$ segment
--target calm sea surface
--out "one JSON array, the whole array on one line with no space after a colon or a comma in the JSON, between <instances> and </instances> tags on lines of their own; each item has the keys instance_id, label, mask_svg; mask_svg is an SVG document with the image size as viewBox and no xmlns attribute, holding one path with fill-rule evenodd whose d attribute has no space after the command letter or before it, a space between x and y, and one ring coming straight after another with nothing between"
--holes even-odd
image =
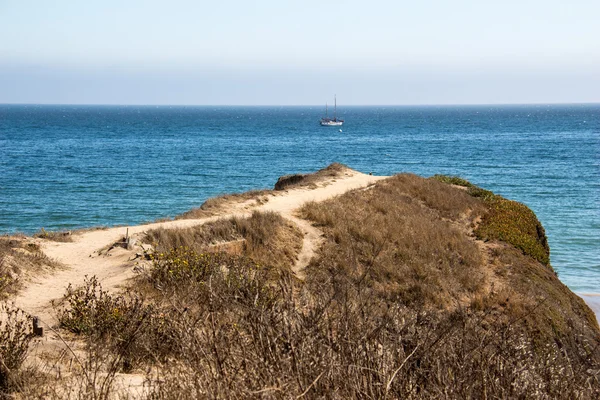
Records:
<instances>
[{"instance_id":1,"label":"calm sea surface","mask_svg":"<svg viewBox=\"0 0 600 400\"><path fill-rule=\"evenodd\" d=\"M324 110L316 107L185 107L0 105L0 233L33 232L41 228L56 230L102 225L135 224L177 214L199 205L207 198L224 193L271 187L280 175L299 172L312 172L337 160L361 171L384 175L400 172L413 172L427 177L438 173L460 175L480 186L531 206L545 226L551 246L551 262L563 281L577 292L600 292L600 105L575 105L416 107L339 107L346 120L342 133L337 127L320 127L317 122Z\"/></svg>"}]
</instances>

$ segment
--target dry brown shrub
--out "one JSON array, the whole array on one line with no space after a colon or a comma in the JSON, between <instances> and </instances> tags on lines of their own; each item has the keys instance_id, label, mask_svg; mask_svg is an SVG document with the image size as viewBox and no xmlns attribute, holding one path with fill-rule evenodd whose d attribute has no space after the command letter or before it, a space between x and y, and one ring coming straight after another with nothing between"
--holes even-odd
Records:
<instances>
[{"instance_id":1,"label":"dry brown shrub","mask_svg":"<svg viewBox=\"0 0 600 400\"><path fill-rule=\"evenodd\" d=\"M9 393L21 390L24 383L25 373L22 369L22 367L29 349L29 345L34 336L31 333L31 318L21 310L0 302L0 398L9 398Z\"/></svg>"},{"instance_id":2,"label":"dry brown shrub","mask_svg":"<svg viewBox=\"0 0 600 400\"><path fill-rule=\"evenodd\" d=\"M483 312L461 307L451 311L430 311L420 306L407 307L374 295L369 285L350 279L339 271L331 271L325 280L307 282L299 293L293 290L294 281L282 275L276 285L253 272L252 267L220 259L215 264L228 266L227 270L248 275L233 285L225 282L222 268L209 268L210 261L201 268L200 279L185 277L174 282L175 286L198 285L196 290L185 291L198 297L175 297L175 309L188 311L171 314L182 347L175 359L163 364L147 377L152 399L255 397L281 399L295 397L344 399L349 398L416 398L420 399L509 398L592 398L599 394L598 377L592 367L599 364L565 355L557 345L548 342L543 353L536 353L530 338L518 323L503 319L488 323L496 317L491 311ZM262 285L267 291L255 291Z\"/></svg>"}]
</instances>

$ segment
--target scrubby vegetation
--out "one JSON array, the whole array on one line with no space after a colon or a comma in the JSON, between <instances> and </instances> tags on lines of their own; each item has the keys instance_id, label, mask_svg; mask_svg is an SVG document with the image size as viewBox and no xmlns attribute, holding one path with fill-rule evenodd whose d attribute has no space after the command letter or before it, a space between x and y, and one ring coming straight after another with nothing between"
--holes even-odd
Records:
<instances>
[{"instance_id":1,"label":"scrubby vegetation","mask_svg":"<svg viewBox=\"0 0 600 400\"><path fill-rule=\"evenodd\" d=\"M250 218L235 217L226 219L222 219L191 228L171 230L163 229L152 230L147 233L145 241L153 245L157 254L170 252L175 249L191 249L197 252L218 251L225 251L239 255L243 254L256 262L289 269L293 264L302 245L302 234L295 225L273 212L260 212L254 211Z\"/></svg>"},{"instance_id":2,"label":"scrubby vegetation","mask_svg":"<svg viewBox=\"0 0 600 400\"><path fill-rule=\"evenodd\" d=\"M112 383L119 372L145 373L148 399L213 398L368 398L373 399L560 398L597 399L600 395L600 333L594 317L588 307L559 281L550 267L533 250L498 232L514 232L543 244L546 236L531 211L459 180L426 179L406 174L381 181L367 190L357 190L325 202L307 204L299 213L323 230L324 243L307 268L305 281L298 280L291 271L303 235L276 213L255 213L249 218L222 219L192 229L150 231L146 239L155 249L148 266L141 271L125 295L106 293L92 276L82 288L69 288L57 312L62 330L83 339L88 353L71 379L81 385L78 393L89 398L118 397Z\"/></svg>"},{"instance_id":3,"label":"scrubby vegetation","mask_svg":"<svg viewBox=\"0 0 600 400\"><path fill-rule=\"evenodd\" d=\"M24 276L29 273L39 272L46 267L56 267L57 263L51 260L42 253L38 245L23 237L14 237L4 236L0 238L0 300L5 299L8 295L16 293L21 287Z\"/></svg>"},{"instance_id":4,"label":"scrubby vegetation","mask_svg":"<svg viewBox=\"0 0 600 400\"><path fill-rule=\"evenodd\" d=\"M328 166L314 173L308 174L299 174L285 175L280 177L274 186L274 190L282 190L300 187L310 187L314 186L319 182L329 179L341 176L344 172L349 170L348 166L338 163L333 163Z\"/></svg>"},{"instance_id":5,"label":"scrubby vegetation","mask_svg":"<svg viewBox=\"0 0 600 400\"><path fill-rule=\"evenodd\" d=\"M434 175L432 178L441 182L446 183L452 185L465 187L467 188L475 186L465 179L458 176L440 175Z\"/></svg>"},{"instance_id":6,"label":"scrubby vegetation","mask_svg":"<svg viewBox=\"0 0 600 400\"><path fill-rule=\"evenodd\" d=\"M123 337L123 332L138 332L136 343L146 344L133 353L156 368L147 376L151 389L148 398L157 399L243 397L289 398L302 395L311 398L481 398L486 396L498 398L593 398L599 394L593 354L584 347L572 355L556 343L546 342L541 352L518 321L502 318L499 307L480 310L473 307L457 307L450 311L428 309L422 304L407 306L375 294L368 279L359 280L349 279L344 272L330 271L326 281L311 280L298 289L288 273L258 265L246 259L232 256L176 251L156 259L148 275L144 276L162 296L145 315L149 324L139 324L139 317L124 320L130 327L106 323L116 343L131 343ZM77 315L85 326L88 314L101 314L101 321L113 321L115 306L100 306L102 296L91 281L83 291L97 295L85 301L90 305L90 312ZM104 346L116 359L120 350L112 346ZM120 307L136 309L133 298L127 306L119 303ZM162 331L158 341L152 339L157 328Z\"/></svg>"},{"instance_id":7,"label":"scrubby vegetation","mask_svg":"<svg viewBox=\"0 0 600 400\"><path fill-rule=\"evenodd\" d=\"M13 307L4 304L0 304L0 398L5 398L12 392L19 391L23 386L27 377L27 371L22 369L29 348L29 344L32 338L30 330L30 318L23 312Z\"/></svg>"},{"instance_id":8,"label":"scrubby vegetation","mask_svg":"<svg viewBox=\"0 0 600 400\"><path fill-rule=\"evenodd\" d=\"M484 240L490 240L497 239L511 244L545 265L550 266L550 251L544 229L533 212L523 204L497 197L488 202L489 206L489 211L485 214L481 223L476 232L478 238Z\"/></svg>"},{"instance_id":9,"label":"scrubby vegetation","mask_svg":"<svg viewBox=\"0 0 600 400\"><path fill-rule=\"evenodd\" d=\"M111 351L114 355L113 362L117 362L120 369L125 372L129 372L135 367L161 356L162 351L173 338L169 337L163 330L164 320L155 305L145 302L141 294L134 291L126 295L113 295L103 290L100 284L94 276L86 279L84 286L78 288L68 287L62 306L57 308L58 317L61 327L73 333L85 336L95 346L102 344L103 351Z\"/></svg>"},{"instance_id":10,"label":"scrubby vegetation","mask_svg":"<svg viewBox=\"0 0 600 400\"><path fill-rule=\"evenodd\" d=\"M72 232L68 231L47 231L42 227L38 232L33 235L35 237L53 241L62 242L73 242L72 236Z\"/></svg>"},{"instance_id":11,"label":"scrubby vegetation","mask_svg":"<svg viewBox=\"0 0 600 400\"><path fill-rule=\"evenodd\" d=\"M436 175L432 178L441 182L468 188L467 193L472 196L483 200L487 206L487 210L484 214L481 223L475 231L478 238L482 240L499 240L509 243L550 268L550 252L543 226L532 211L526 206L515 201L508 200L487 190L482 189L459 177Z\"/></svg>"},{"instance_id":12,"label":"scrubby vegetation","mask_svg":"<svg viewBox=\"0 0 600 400\"><path fill-rule=\"evenodd\" d=\"M223 212L228 208L241 203L252 200L259 203L268 201L268 197L272 192L268 190L254 190L242 193L226 194L211 198L207 200L199 207L195 208L175 217L175 219L189 219L204 218L218 215Z\"/></svg>"}]
</instances>

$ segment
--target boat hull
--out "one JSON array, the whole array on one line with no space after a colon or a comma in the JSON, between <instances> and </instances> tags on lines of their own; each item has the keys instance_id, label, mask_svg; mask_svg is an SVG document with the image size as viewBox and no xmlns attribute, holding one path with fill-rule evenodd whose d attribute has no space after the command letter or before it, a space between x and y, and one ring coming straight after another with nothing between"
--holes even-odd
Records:
<instances>
[{"instance_id":1,"label":"boat hull","mask_svg":"<svg viewBox=\"0 0 600 400\"><path fill-rule=\"evenodd\" d=\"M320 125L323 126L341 126L343 125L343 121L339 121L340 120L336 121L320 121Z\"/></svg>"}]
</instances>

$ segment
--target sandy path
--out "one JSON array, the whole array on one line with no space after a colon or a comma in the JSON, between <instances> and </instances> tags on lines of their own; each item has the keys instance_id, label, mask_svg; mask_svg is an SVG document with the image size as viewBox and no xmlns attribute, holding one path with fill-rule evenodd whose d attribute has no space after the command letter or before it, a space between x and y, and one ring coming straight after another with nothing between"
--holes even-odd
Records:
<instances>
[{"instance_id":1,"label":"sandy path","mask_svg":"<svg viewBox=\"0 0 600 400\"><path fill-rule=\"evenodd\" d=\"M322 232L308 221L292 216L285 216L291 221L297 225L304 235L302 247L298 255L298 259L293 267L293 271L299 279L304 279L305 275L304 270L306 268L323 241Z\"/></svg>"},{"instance_id":2,"label":"sandy path","mask_svg":"<svg viewBox=\"0 0 600 400\"><path fill-rule=\"evenodd\" d=\"M104 289L109 290L117 288L134 275L132 256L134 252L115 247L108 255L98 254L101 250L123 238L128 230L130 236L134 236L151 229L162 228L180 228L194 226L225 217L248 215L252 209L278 212L299 226L305 235L300 253L294 270L301 278L304 270L321 242L321 232L309 223L294 216L294 211L309 201L322 201L344 193L350 190L367 186L385 177L372 176L349 170L342 176L320 184L317 188L304 188L292 189L269 196L269 201L263 205L251 207L241 205L219 216L200 219L179 220L135 226L113 228L82 233L74 236L74 241L65 243L42 241L40 246L47 255L63 264L64 268L36 278L13 300L16 305L32 315L37 315L42 323L50 326L56 323L51 305L51 301L62 297L68 284L75 286L82 285L86 276L97 276Z\"/></svg>"},{"instance_id":3,"label":"sandy path","mask_svg":"<svg viewBox=\"0 0 600 400\"><path fill-rule=\"evenodd\" d=\"M149 229L161 227L185 227L207 222L217 218L208 218L201 220L184 220L153 224L125 227L120 227L87 232L73 237L74 241L65 243L46 241L40 241L41 248L47 256L63 264L64 268L36 278L13 300L16 306L24 310L30 314L38 316L43 323L52 325L57 322L54 318L50 301L60 299L69 283L76 287L83 284L85 277L97 276L104 288L109 289L117 287L133 275L132 263L129 261L133 253L122 248L114 248L107 256L98 252L123 238L128 230L130 236L141 233Z\"/></svg>"}]
</instances>

